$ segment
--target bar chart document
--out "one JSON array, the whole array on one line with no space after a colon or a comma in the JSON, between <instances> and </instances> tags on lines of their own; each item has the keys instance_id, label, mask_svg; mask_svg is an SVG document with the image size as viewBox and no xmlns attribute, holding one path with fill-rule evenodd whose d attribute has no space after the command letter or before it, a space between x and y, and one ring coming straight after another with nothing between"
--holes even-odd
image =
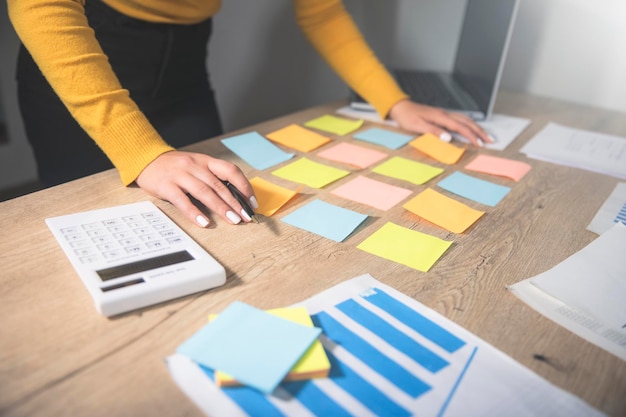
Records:
<instances>
[{"instance_id":1,"label":"bar chart document","mask_svg":"<svg viewBox=\"0 0 626 417\"><path fill-rule=\"evenodd\" d=\"M214 384L213 370L202 368L184 356L177 354L167 357L167 365L174 381L203 412L211 416L458 416L597 416L604 415L576 397L551 384L466 330L408 296L366 274L344 282L298 304L306 307L315 326L322 329L321 340L331 362L329 377L293 382L284 382L268 396L251 388L219 388Z\"/></svg>"}]
</instances>

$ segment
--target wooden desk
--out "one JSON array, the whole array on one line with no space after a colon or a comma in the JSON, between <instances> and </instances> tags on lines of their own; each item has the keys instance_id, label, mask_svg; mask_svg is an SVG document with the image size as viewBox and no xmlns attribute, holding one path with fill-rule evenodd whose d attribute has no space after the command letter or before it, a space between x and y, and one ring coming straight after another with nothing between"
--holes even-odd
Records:
<instances>
[{"instance_id":1,"label":"wooden desk","mask_svg":"<svg viewBox=\"0 0 626 417\"><path fill-rule=\"evenodd\" d=\"M206 231L189 223L167 203L151 199L226 267L228 275L226 286L109 320L97 314L88 294L43 221L47 217L150 199L141 189L122 187L115 171L109 171L9 201L0 204L0 264L0 330L0 416L197 416L201 414L171 380L163 359L204 324L208 313L219 312L235 299L264 309L288 305L302 300L340 282L365 273L413 297L471 331L548 380L613 416L626 415L626 363L541 316L507 291L504 287L548 269L589 244L596 236L585 228L618 182L616 178L527 159L518 149L549 121L619 135L626 133L626 115L552 100L509 93L500 94L496 112L533 119L533 124L503 153L469 149L457 165L446 170L460 169L480 151L528 161L534 167L519 184L486 176L491 181L513 186L510 194L463 235L455 235L421 221L399 206L385 213L331 197L329 192L336 184L321 190L305 188L302 196L262 225L229 226L213 215L214 226ZM354 247L388 220L456 242L427 274L375 257ZM336 243L280 222L281 217L320 194L326 200L373 216L343 243ZM248 128L264 134L291 123L300 123L333 110L336 106L320 106ZM238 160L218 140L208 140L190 148L234 161ZM265 172L255 171L240 163L250 177L258 175L295 190L295 186ZM397 152L433 163L408 147ZM551 364L532 359L537 352L551 359Z\"/></svg>"}]
</instances>

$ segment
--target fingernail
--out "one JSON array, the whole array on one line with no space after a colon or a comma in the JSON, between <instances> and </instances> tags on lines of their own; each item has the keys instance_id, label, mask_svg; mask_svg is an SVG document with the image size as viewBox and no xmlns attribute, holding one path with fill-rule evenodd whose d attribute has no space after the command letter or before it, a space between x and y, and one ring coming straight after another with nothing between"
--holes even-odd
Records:
<instances>
[{"instance_id":1,"label":"fingernail","mask_svg":"<svg viewBox=\"0 0 626 417\"><path fill-rule=\"evenodd\" d=\"M242 217L247 221L251 221L252 220L250 216L246 213L244 209L242 209L241 212Z\"/></svg>"},{"instance_id":2,"label":"fingernail","mask_svg":"<svg viewBox=\"0 0 626 417\"><path fill-rule=\"evenodd\" d=\"M234 212L232 211L227 211L226 216L233 224L237 224L241 222L241 218Z\"/></svg>"},{"instance_id":3,"label":"fingernail","mask_svg":"<svg viewBox=\"0 0 626 417\"><path fill-rule=\"evenodd\" d=\"M495 136L494 136L490 134L490 135L487 136L490 138L490 139L492 143L496 143L496 140Z\"/></svg>"},{"instance_id":4,"label":"fingernail","mask_svg":"<svg viewBox=\"0 0 626 417\"><path fill-rule=\"evenodd\" d=\"M483 143L482 139L478 138L477 139L478 146L483 147L484 147L484 141Z\"/></svg>"},{"instance_id":5,"label":"fingernail","mask_svg":"<svg viewBox=\"0 0 626 417\"><path fill-rule=\"evenodd\" d=\"M451 142L452 138L452 136L451 134L447 132L444 132L439 135L439 137L440 139L445 142Z\"/></svg>"},{"instance_id":6,"label":"fingernail","mask_svg":"<svg viewBox=\"0 0 626 417\"><path fill-rule=\"evenodd\" d=\"M250 202L251 204L253 209L257 209L259 207L258 204L257 200L255 196L253 196L250 198Z\"/></svg>"},{"instance_id":7,"label":"fingernail","mask_svg":"<svg viewBox=\"0 0 626 417\"><path fill-rule=\"evenodd\" d=\"M196 218L196 222L202 227L204 228L207 227L209 223L208 220L204 217L200 215L199 214Z\"/></svg>"}]
</instances>

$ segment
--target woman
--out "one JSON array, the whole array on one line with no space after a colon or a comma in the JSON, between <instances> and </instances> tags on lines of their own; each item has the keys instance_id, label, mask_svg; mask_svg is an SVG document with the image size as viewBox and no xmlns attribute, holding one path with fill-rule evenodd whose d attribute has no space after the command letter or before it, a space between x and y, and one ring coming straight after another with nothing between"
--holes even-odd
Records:
<instances>
[{"instance_id":1,"label":"woman","mask_svg":"<svg viewBox=\"0 0 626 417\"><path fill-rule=\"evenodd\" d=\"M35 153L40 177L44 185L53 185L116 166L124 185L136 184L150 194L172 203L190 220L202 227L208 226L210 220L192 203L191 196L227 221L234 224L251 219L221 181L231 182L257 207L252 187L239 168L233 164L204 154L176 151L180 147L223 133L206 66L208 41L211 31L211 19L219 10L221 0L8 0L9 16L22 42L17 69L19 101L27 135ZM393 119L404 129L418 133L430 132L442 137L458 132L476 144L490 138L469 118L410 101L366 44L340 0L293 0L297 23L314 47L347 84L374 106L381 116Z\"/></svg>"}]
</instances>

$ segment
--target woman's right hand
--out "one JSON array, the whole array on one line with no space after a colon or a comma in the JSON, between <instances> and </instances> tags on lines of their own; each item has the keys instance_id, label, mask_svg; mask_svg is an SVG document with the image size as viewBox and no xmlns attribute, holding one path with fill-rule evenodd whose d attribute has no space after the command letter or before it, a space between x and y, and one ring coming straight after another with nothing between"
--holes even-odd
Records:
<instances>
[{"instance_id":1,"label":"woman's right hand","mask_svg":"<svg viewBox=\"0 0 626 417\"><path fill-rule=\"evenodd\" d=\"M253 210L259 207L252 187L242 171L235 164L203 154L178 151L171 151L160 155L145 168L136 179L136 184L150 194L163 200L169 201L191 221L202 227L207 227L210 221L191 200L190 195L230 224L238 224L243 220L250 223L251 219L246 213L243 208L222 181L227 181L234 185L248 200Z\"/></svg>"}]
</instances>

